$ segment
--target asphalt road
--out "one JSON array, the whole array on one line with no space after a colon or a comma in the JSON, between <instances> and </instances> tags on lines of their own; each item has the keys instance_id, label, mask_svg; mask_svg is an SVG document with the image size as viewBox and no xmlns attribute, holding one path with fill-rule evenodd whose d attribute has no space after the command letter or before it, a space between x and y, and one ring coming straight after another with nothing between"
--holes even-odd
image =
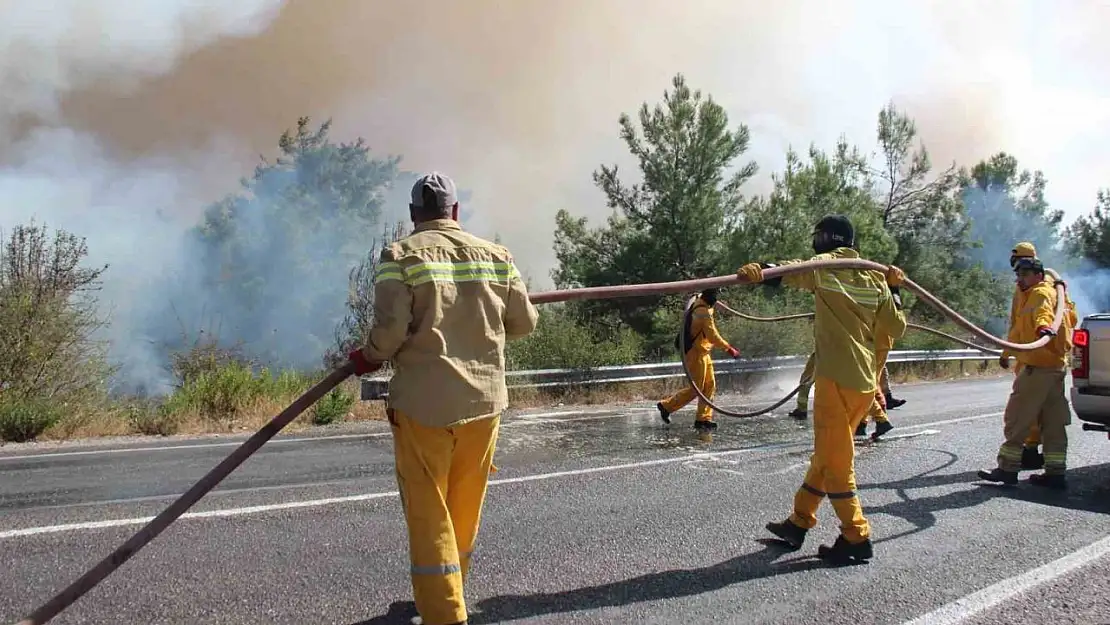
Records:
<instances>
[{"instance_id":1,"label":"asphalt road","mask_svg":"<svg viewBox=\"0 0 1110 625\"><path fill-rule=\"evenodd\" d=\"M883 442L859 446L856 466L865 510L872 523L877 555L869 565L830 569L815 558L817 545L833 541L838 525L828 505L805 547L794 553L766 541L765 522L786 516L810 452L811 426L779 414L748 420L723 419L711 441L693 432L689 408L664 427L649 401L627 406L554 407L506 417L468 594L472 623L930 623L1110 623L1110 440L1070 426L1071 489L1063 493L1041 491L1025 483L1011 489L982 484L973 472L994 463L1009 380L1001 379L898 386L908 404L890 412L896 428ZM52 623L321 623L344 625L388 625L410 611L406 537L393 477L391 442L381 423L294 437L269 444L144 550ZM0 622L12 623L81 575L229 453L239 439L196 439L0 448ZM753 398L726 397L728 406L751 406Z\"/></svg>"}]
</instances>

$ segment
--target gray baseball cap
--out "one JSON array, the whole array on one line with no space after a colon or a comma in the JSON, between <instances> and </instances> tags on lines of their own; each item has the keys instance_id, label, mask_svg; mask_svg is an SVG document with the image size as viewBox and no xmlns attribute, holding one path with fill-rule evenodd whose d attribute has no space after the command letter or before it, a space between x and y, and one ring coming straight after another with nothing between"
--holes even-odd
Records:
<instances>
[{"instance_id":1,"label":"gray baseball cap","mask_svg":"<svg viewBox=\"0 0 1110 625\"><path fill-rule=\"evenodd\" d=\"M436 208L448 208L457 203L457 193L455 184L448 176L435 172L431 172L420 177L414 184L411 190L411 205L418 208L425 208L423 191L424 187L428 187L435 193L437 204Z\"/></svg>"}]
</instances>

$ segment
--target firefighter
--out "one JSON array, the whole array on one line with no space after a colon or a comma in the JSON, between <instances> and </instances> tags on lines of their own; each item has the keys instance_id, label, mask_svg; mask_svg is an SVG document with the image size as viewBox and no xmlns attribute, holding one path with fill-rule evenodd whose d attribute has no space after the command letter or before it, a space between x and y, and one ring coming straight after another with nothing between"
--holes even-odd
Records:
<instances>
[{"instance_id":1,"label":"firefighter","mask_svg":"<svg viewBox=\"0 0 1110 625\"><path fill-rule=\"evenodd\" d=\"M800 378L796 406L788 415L797 419L805 419L808 414L809 392L812 387L815 367L815 363L816 351L809 355Z\"/></svg>"},{"instance_id":2,"label":"firefighter","mask_svg":"<svg viewBox=\"0 0 1110 625\"><path fill-rule=\"evenodd\" d=\"M877 391L876 335L901 338L905 331L907 321L894 302L888 285L899 286L905 277L900 269L892 267L885 273L862 270L821 270L788 276L773 281L814 292L816 303L814 326L815 347L814 450L806 476L794 499L793 514L782 522L767 523L766 529L796 549L801 547L808 531L817 524L816 512L822 500L828 496L841 523L841 533L831 547L823 545L817 551L821 558L837 563L869 560L873 555L870 526L861 509L855 483L853 432L871 405ZM842 215L831 215L820 219L813 231L814 260L860 258L853 248L854 229L850 221ZM751 263L738 269L738 276L749 282L763 282L763 269L774 265Z\"/></svg>"},{"instance_id":3,"label":"firefighter","mask_svg":"<svg viewBox=\"0 0 1110 625\"><path fill-rule=\"evenodd\" d=\"M454 181L435 171L418 179L411 189L410 217L415 227L412 234L383 248L374 281L374 320L361 348L349 353L358 376L379 369L384 361L391 361L395 370L389 386L387 413L393 437L397 480L408 531L412 586L417 614L411 622L432 625L466 624L468 618L463 589L475 543L499 430L500 415L508 403L504 364L504 342L528 336L535 328L539 317L508 249L464 232L457 223L459 207Z\"/></svg>"},{"instance_id":4,"label":"firefighter","mask_svg":"<svg viewBox=\"0 0 1110 625\"><path fill-rule=\"evenodd\" d=\"M1031 427L1039 418L1044 452L1044 473L1030 476L1029 481L1035 485L1061 489L1066 487L1067 425L1072 421L1064 387L1067 370L1067 357L1072 345L1073 318L1066 313L1058 332L1054 333L1051 328L1057 302L1056 290L1045 279L1043 264L1037 258L1021 257L1013 264L1016 280L1021 293L1008 337L1008 341L1022 343L1033 342L1043 336L1052 336L1048 344L1034 351L1017 353L1018 368L1004 414L1004 442L999 449L996 468L977 472L981 479L1011 485L1017 483L1025 440Z\"/></svg>"},{"instance_id":5,"label":"firefighter","mask_svg":"<svg viewBox=\"0 0 1110 625\"><path fill-rule=\"evenodd\" d=\"M719 334L714 321L715 306L718 296L718 289L710 288L702 292L684 316L683 328L679 336L683 357L691 377L705 396L712 399L715 391L715 377L711 354L713 347L726 351L734 360L741 354ZM712 408L698 396L693 387L689 384L671 396L657 403L656 407L664 423L671 423L670 415L680 409L694 399L698 398L694 428L700 430L714 430L718 426L712 419Z\"/></svg>"},{"instance_id":6,"label":"firefighter","mask_svg":"<svg viewBox=\"0 0 1110 625\"><path fill-rule=\"evenodd\" d=\"M887 377L886 361L890 351L893 349L894 339L888 335L876 334L876 361L879 366L877 373L879 388L868 412L855 431L855 437L866 437L866 428L869 417L875 424L875 430L872 434L872 440L876 440L894 428L885 410L890 406L889 392L884 392L883 383ZM902 308L899 286L890 286L891 295L897 309L901 312Z\"/></svg>"},{"instance_id":7,"label":"firefighter","mask_svg":"<svg viewBox=\"0 0 1110 625\"><path fill-rule=\"evenodd\" d=\"M1024 442L1022 453L1021 470L1034 470L1041 469L1044 465L1044 457L1038 448L1041 442L1039 419L1032 424L1029 433ZM1034 244L1030 242L1020 242L1011 250L1010 263L1011 269L1015 268L1017 261L1022 258L1036 259L1036 250ZM1015 285L1010 314L1010 327L1015 324L1019 300L1023 292L1019 286ZM1072 328L1077 324L1075 305L1070 296L1066 296L1067 313L1071 320ZM1009 368L1009 354L1005 351L1000 358L1000 365L1004 368ZM1046 274L1044 278L1045 283L1052 287L1054 283L1053 278ZM1015 369L1015 375L1020 373L1022 365L1019 361Z\"/></svg>"}]
</instances>

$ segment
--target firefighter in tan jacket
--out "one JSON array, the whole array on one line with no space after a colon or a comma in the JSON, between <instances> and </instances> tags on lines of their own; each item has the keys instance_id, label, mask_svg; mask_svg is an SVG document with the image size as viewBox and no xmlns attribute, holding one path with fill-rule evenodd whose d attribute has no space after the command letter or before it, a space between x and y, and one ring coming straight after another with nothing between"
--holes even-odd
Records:
<instances>
[{"instance_id":1,"label":"firefighter in tan jacket","mask_svg":"<svg viewBox=\"0 0 1110 625\"><path fill-rule=\"evenodd\" d=\"M455 184L447 177L435 172L421 177L412 188L410 214L415 232L383 249L375 280L374 322L361 349L350 353L358 375L380 368L383 361L392 361L395 372L390 382L387 411L393 434L397 481L408 528L412 585L417 613L412 622L433 625L466 624L467 616L463 587L475 543L498 435L500 414L508 405L504 358L505 341L525 337L534 331L538 316L508 249L465 232L459 227Z\"/></svg>"}]
</instances>

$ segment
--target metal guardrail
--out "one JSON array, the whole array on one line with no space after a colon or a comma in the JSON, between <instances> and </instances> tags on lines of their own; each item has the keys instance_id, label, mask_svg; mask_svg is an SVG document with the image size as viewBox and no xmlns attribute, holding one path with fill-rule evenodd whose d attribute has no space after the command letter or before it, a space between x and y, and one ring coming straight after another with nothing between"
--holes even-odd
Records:
<instances>
[{"instance_id":1,"label":"metal guardrail","mask_svg":"<svg viewBox=\"0 0 1110 625\"><path fill-rule=\"evenodd\" d=\"M505 374L509 388L535 388L612 383L625 383L684 377L682 363L673 362L619 366L606 366L587 369L554 369L510 371ZM772 371L803 368L809 355L775 357L713 360L716 375ZM971 349L959 350L894 350L889 353L887 363L942 361L972 361L995 360L999 357ZM388 391L389 377L362 377L360 395L364 401L384 398Z\"/></svg>"}]
</instances>

